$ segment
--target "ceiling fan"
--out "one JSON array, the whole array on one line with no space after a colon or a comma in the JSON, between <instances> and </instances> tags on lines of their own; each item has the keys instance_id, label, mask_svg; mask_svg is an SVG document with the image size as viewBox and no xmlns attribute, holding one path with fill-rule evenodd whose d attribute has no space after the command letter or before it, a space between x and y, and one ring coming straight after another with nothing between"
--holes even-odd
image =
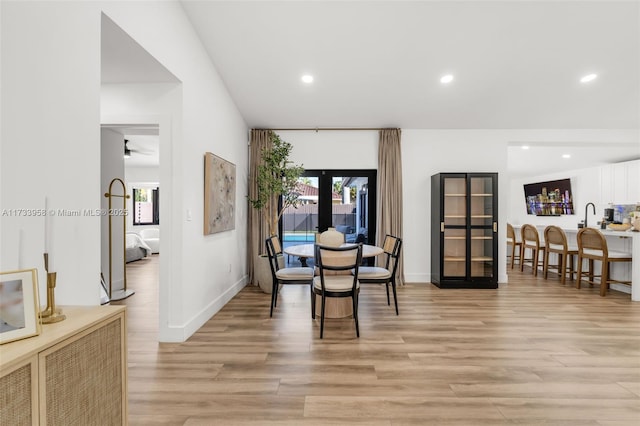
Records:
<instances>
[{"instance_id":1,"label":"ceiling fan","mask_svg":"<svg viewBox=\"0 0 640 426\"><path fill-rule=\"evenodd\" d=\"M134 149L129 148L128 144L129 140L128 139L124 139L124 158L130 158L133 152L145 155L150 155L153 153L149 151L147 151L140 150L133 148Z\"/></svg>"}]
</instances>

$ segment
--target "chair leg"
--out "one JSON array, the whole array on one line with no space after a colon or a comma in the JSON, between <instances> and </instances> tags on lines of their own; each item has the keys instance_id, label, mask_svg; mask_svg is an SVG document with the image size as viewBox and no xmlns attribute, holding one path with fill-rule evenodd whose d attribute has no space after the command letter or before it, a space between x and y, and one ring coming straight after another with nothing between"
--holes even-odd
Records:
<instances>
[{"instance_id":1,"label":"chair leg","mask_svg":"<svg viewBox=\"0 0 640 426\"><path fill-rule=\"evenodd\" d=\"M278 285L276 284L275 283L272 287L271 301L270 312L270 317L272 317L274 307L275 303L276 293Z\"/></svg>"},{"instance_id":2,"label":"chair leg","mask_svg":"<svg viewBox=\"0 0 640 426\"><path fill-rule=\"evenodd\" d=\"M589 259L588 266L589 264L588 275L590 283L590 286L593 286L594 278L595 280L594 269L594 261L593 259Z\"/></svg>"},{"instance_id":3,"label":"chair leg","mask_svg":"<svg viewBox=\"0 0 640 426\"><path fill-rule=\"evenodd\" d=\"M566 284L566 271L567 255L564 254L558 255L561 256L561 260L560 258L558 259L561 266L561 284L564 285Z\"/></svg>"},{"instance_id":4,"label":"chair leg","mask_svg":"<svg viewBox=\"0 0 640 426\"><path fill-rule=\"evenodd\" d=\"M315 319L315 307L316 295L313 287L313 283L312 282L310 290L311 296L311 315L312 319Z\"/></svg>"},{"instance_id":5,"label":"chair leg","mask_svg":"<svg viewBox=\"0 0 640 426\"><path fill-rule=\"evenodd\" d=\"M391 281L395 305L396 315L399 315L398 305L396 288L396 284L395 279Z\"/></svg>"},{"instance_id":6,"label":"chair leg","mask_svg":"<svg viewBox=\"0 0 640 426\"><path fill-rule=\"evenodd\" d=\"M520 266L520 270L522 273L524 269L525 249L524 244L521 248Z\"/></svg>"},{"instance_id":7,"label":"chair leg","mask_svg":"<svg viewBox=\"0 0 640 426\"><path fill-rule=\"evenodd\" d=\"M359 339L359 331L358 314L357 310L358 306L358 298L357 291L353 294L352 298L353 304L353 315L355 323L356 333L356 335Z\"/></svg>"},{"instance_id":8,"label":"chair leg","mask_svg":"<svg viewBox=\"0 0 640 426\"><path fill-rule=\"evenodd\" d=\"M578 289L582 288L581 287L582 269L582 264L583 258L580 256L578 256L577 270L576 287Z\"/></svg>"},{"instance_id":9,"label":"chair leg","mask_svg":"<svg viewBox=\"0 0 640 426\"><path fill-rule=\"evenodd\" d=\"M385 282L385 286L387 299L388 306L390 306L390 301L389 286L389 282Z\"/></svg>"},{"instance_id":10,"label":"chair leg","mask_svg":"<svg viewBox=\"0 0 640 426\"><path fill-rule=\"evenodd\" d=\"M600 288L600 296L605 298L608 287L609 273L609 265L607 261L606 260L602 262L602 266Z\"/></svg>"},{"instance_id":11,"label":"chair leg","mask_svg":"<svg viewBox=\"0 0 640 426\"><path fill-rule=\"evenodd\" d=\"M543 256L543 278L546 279L548 278L549 258L549 252L545 250L545 252Z\"/></svg>"},{"instance_id":12,"label":"chair leg","mask_svg":"<svg viewBox=\"0 0 640 426\"><path fill-rule=\"evenodd\" d=\"M515 249L515 244L514 244L512 245L511 246L511 264L510 266L512 270L514 267Z\"/></svg>"},{"instance_id":13,"label":"chair leg","mask_svg":"<svg viewBox=\"0 0 640 426\"><path fill-rule=\"evenodd\" d=\"M321 297L321 317L320 336L321 340L323 337L324 324L325 316L325 299L326 299L324 294L322 294Z\"/></svg>"},{"instance_id":14,"label":"chair leg","mask_svg":"<svg viewBox=\"0 0 640 426\"><path fill-rule=\"evenodd\" d=\"M539 252L537 249L532 249L532 261L533 275L537 277L538 270Z\"/></svg>"}]
</instances>

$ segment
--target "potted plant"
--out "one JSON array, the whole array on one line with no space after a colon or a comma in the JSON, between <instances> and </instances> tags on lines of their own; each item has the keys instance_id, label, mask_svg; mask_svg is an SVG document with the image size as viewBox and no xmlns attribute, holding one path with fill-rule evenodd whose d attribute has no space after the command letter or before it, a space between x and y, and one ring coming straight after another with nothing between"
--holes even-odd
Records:
<instances>
[{"instance_id":1,"label":"potted plant","mask_svg":"<svg viewBox=\"0 0 640 426\"><path fill-rule=\"evenodd\" d=\"M305 170L301 165L295 165L289 159L293 146L279 137L276 133L270 131L271 145L261 151L261 162L258 167L257 180L257 195L255 199L248 198L249 202L253 208L263 211L267 216L269 235L278 235L278 223L284 212L290 206L296 207L299 203L299 195L297 191L298 180ZM271 274L267 259L267 255L263 254L257 260L254 277L264 292L271 293ZM281 203L277 202L281 197Z\"/></svg>"}]
</instances>

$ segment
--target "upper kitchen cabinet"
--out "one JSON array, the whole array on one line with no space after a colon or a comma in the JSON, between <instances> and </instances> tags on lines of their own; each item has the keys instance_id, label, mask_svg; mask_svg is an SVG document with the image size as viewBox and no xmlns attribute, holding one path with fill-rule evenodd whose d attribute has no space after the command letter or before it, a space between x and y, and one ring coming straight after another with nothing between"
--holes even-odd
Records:
<instances>
[{"instance_id":1,"label":"upper kitchen cabinet","mask_svg":"<svg viewBox=\"0 0 640 426\"><path fill-rule=\"evenodd\" d=\"M636 160L627 162L611 164L600 167L600 182L601 186L600 191L601 196L600 203L605 205L610 203L615 204L635 204L640 202L640 160Z\"/></svg>"}]
</instances>

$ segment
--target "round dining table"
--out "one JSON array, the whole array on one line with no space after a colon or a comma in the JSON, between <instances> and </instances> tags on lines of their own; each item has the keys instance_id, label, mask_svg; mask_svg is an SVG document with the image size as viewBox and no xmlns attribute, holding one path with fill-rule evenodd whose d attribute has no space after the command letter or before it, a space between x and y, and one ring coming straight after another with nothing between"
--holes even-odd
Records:
<instances>
[{"instance_id":1,"label":"round dining table","mask_svg":"<svg viewBox=\"0 0 640 426\"><path fill-rule=\"evenodd\" d=\"M353 316L352 297L336 298L331 297L326 299L325 314L325 318L343 318ZM299 257L303 266L306 266L306 259L315 257L315 244L311 243L303 244L289 246L283 249L283 252L289 255ZM384 253L383 248L372 245L362 244L362 258L374 257ZM316 313L318 318L321 311L321 298L316 298ZM353 243L345 243L340 246L345 247L353 246Z\"/></svg>"},{"instance_id":2,"label":"round dining table","mask_svg":"<svg viewBox=\"0 0 640 426\"><path fill-rule=\"evenodd\" d=\"M299 257L303 266L306 266L306 259L315 257L315 244L311 243L306 244L292 245L284 248L283 252L292 256ZM374 257L383 253L383 249L380 247L372 245L362 244L362 258ZM340 246L343 247L348 247L356 244L351 243L345 243Z\"/></svg>"}]
</instances>

